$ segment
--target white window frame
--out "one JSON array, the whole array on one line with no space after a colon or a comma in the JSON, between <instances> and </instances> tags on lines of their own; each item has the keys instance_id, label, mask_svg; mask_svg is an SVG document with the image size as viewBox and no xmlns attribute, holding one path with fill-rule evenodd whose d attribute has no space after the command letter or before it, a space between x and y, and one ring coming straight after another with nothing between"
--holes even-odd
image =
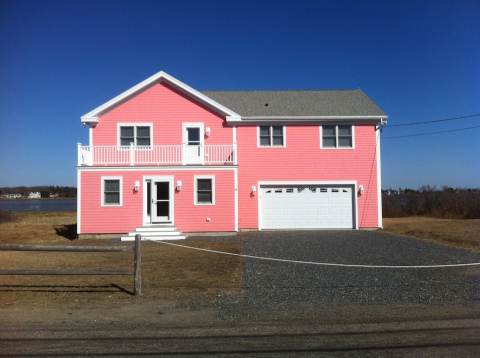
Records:
<instances>
[{"instance_id":1,"label":"white window frame","mask_svg":"<svg viewBox=\"0 0 480 358\"><path fill-rule=\"evenodd\" d=\"M117 144L120 148L121 144L121 133L120 131L121 127L134 127L134 145L137 146L137 127L149 127L150 129L150 145L142 145L139 147L144 148L152 148L153 146L153 123L134 122L126 123L122 123L117 123Z\"/></svg>"},{"instance_id":2,"label":"white window frame","mask_svg":"<svg viewBox=\"0 0 480 358\"><path fill-rule=\"evenodd\" d=\"M282 124L263 124L257 126L257 148L285 148L286 146L286 125ZM281 126L282 128L283 141L283 145L273 145L273 128L271 128L275 126ZM265 127L270 127L269 133L270 137L270 145L261 145L260 142L260 127Z\"/></svg>"},{"instance_id":3,"label":"white window frame","mask_svg":"<svg viewBox=\"0 0 480 358\"><path fill-rule=\"evenodd\" d=\"M216 191L215 186L215 176L213 175L195 175L194 178L194 205L198 206L202 206L215 205L216 200L215 199L216 195L215 194ZM210 203L204 203L198 202L197 193L197 180L200 179L210 179L212 183L212 202Z\"/></svg>"},{"instance_id":4,"label":"white window frame","mask_svg":"<svg viewBox=\"0 0 480 358\"><path fill-rule=\"evenodd\" d=\"M355 149L355 127L353 124L347 123L343 124L334 123L330 124L325 124L319 126L320 146L321 149L330 150L350 150ZM352 136L352 146L350 147L339 147L338 134L338 126L351 126ZM323 125L328 126L335 126L336 143L336 147L324 147L323 144Z\"/></svg>"},{"instance_id":5,"label":"white window frame","mask_svg":"<svg viewBox=\"0 0 480 358\"><path fill-rule=\"evenodd\" d=\"M122 207L123 205L123 177L121 176L101 176L101 207ZM104 193L105 185L105 181L107 180L119 180L119 203L117 204L111 204L105 203L105 191Z\"/></svg>"}]
</instances>

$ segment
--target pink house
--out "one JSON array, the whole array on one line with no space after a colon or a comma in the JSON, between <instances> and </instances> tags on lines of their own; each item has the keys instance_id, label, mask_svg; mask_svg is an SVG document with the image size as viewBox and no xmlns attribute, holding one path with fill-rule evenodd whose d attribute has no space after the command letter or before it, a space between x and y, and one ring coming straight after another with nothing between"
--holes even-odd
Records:
<instances>
[{"instance_id":1,"label":"pink house","mask_svg":"<svg viewBox=\"0 0 480 358\"><path fill-rule=\"evenodd\" d=\"M78 235L116 234L129 241L137 232L154 239L180 239L185 233L202 232L233 232L241 230L300 229L361 229L382 228L380 158L380 128L388 117L360 90L318 91L222 91L200 92L164 72L159 72L81 117L81 122L89 128L89 145L78 144Z\"/></svg>"}]
</instances>

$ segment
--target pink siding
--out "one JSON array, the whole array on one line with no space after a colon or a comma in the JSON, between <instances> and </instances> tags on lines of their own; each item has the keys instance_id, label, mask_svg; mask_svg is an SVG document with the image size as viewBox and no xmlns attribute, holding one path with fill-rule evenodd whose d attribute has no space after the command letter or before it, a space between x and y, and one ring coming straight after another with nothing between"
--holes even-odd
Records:
<instances>
[{"instance_id":1,"label":"pink siding","mask_svg":"<svg viewBox=\"0 0 480 358\"><path fill-rule=\"evenodd\" d=\"M183 185L181 191L174 194L174 223L178 230L185 232L220 231L234 231L234 193L233 189L234 175L234 170L230 170L172 171L162 170L156 171L152 170L130 171L81 171L81 211L82 215L80 233L84 234L91 233L125 233L143 225L143 176L174 176L174 185L177 180L181 180ZM101 176L123 176L123 205L119 207L101 207ZM215 175L215 194L216 200L215 205L206 205L198 206L194 205L194 175ZM132 191L136 180L140 181L141 185L139 192ZM207 216L212 220L207 222Z\"/></svg>"},{"instance_id":2,"label":"pink siding","mask_svg":"<svg viewBox=\"0 0 480 358\"><path fill-rule=\"evenodd\" d=\"M168 85L157 83L115 107L101 116L97 127L93 129L93 145L117 145L117 123L132 122L153 123L153 145L170 144L182 144L182 122L203 122L205 127L211 127L211 135L205 139L205 144L229 144L233 143L232 128L224 126L224 118L183 95Z\"/></svg>"},{"instance_id":3,"label":"pink siding","mask_svg":"<svg viewBox=\"0 0 480 358\"><path fill-rule=\"evenodd\" d=\"M355 125L355 149L320 149L319 125L292 125L286 127L286 148L257 148L257 126L237 126L239 192L238 193L239 229L258 228L258 196L250 196L251 185L258 185L258 181L282 180L287 181L316 180L355 180L365 188L365 193L357 198L359 227L378 227L376 174L375 129L373 125ZM137 193L133 192L133 183L137 180L142 181L143 175L173 175L175 180L183 180L183 189L175 194L175 226L183 232L208 231L234 231L234 170L194 170L189 170L89 171L81 171L81 233L125 233L142 225L143 213L143 188ZM205 127L211 127L211 135L205 140L205 144L231 144L233 140L233 129L225 125L224 118L165 84L156 83L103 114L97 127L93 129L93 145L117 145L117 124L127 122L153 123L153 144L182 144L182 122L203 122ZM216 206L193 206L193 175L216 175ZM100 176L123 176L123 207L101 207ZM213 219L209 224L206 220L207 216Z\"/></svg>"},{"instance_id":4,"label":"pink siding","mask_svg":"<svg viewBox=\"0 0 480 358\"><path fill-rule=\"evenodd\" d=\"M237 131L239 178L239 225L240 229L258 228L258 195L250 196L251 186L256 185L258 181L282 180L288 181L315 180L357 180L358 185L363 185L365 189L364 195L358 197L358 215L359 227L378 227L377 214L376 159L375 147L376 143L375 125L355 125L355 149L320 149L320 134L318 125L286 126L286 148L257 148L257 126L238 126Z\"/></svg>"}]
</instances>

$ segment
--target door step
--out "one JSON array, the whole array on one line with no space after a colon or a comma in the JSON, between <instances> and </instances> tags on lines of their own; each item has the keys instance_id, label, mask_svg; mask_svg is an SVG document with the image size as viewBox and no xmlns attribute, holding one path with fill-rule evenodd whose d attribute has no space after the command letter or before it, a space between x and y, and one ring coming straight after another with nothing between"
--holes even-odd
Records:
<instances>
[{"instance_id":1,"label":"door step","mask_svg":"<svg viewBox=\"0 0 480 358\"><path fill-rule=\"evenodd\" d=\"M150 236L146 237L142 236L142 241L166 241L177 240L181 240L185 239L185 236L179 235L177 236ZM124 242L135 241L135 237L133 236L127 236L125 237L121 237L121 241Z\"/></svg>"},{"instance_id":2,"label":"door step","mask_svg":"<svg viewBox=\"0 0 480 358\"><path fill-rule=\"evenodd\" d=\"M141 236L142 240L178 240L185 239L185 236L180 233L174 226L170 224L166 225L165 224L161 225L150 225L137 228L135 231L128 233L128 236L121 237L121 241L134 241L137 234Z\"/></svg>"},{"instance_id":3,"label":"door step","mask_svg":"<svg viewBox=\"0 0 480 358\"><path fill-rule=\"evenodd\" d=\"M175 227L173 226L149 226L147 227L142 227L136 228L136 230L135 231L139 233L158 232L173 232L175 231Z\"/></svg>"},{"instance_id":4,"label":"door step","mask_svg":"<svg viewBox=\"0 0 480 358\"><path fill-rule=\"evenodd\" d=\"M180 236L181 234L180 232L176 231L146 231L144 232L140 231L137 231L133 232L129 232L128 235L130 237L135 237L136 234L140 234L142 237L159 236Z\"/></svg>"}]
</instances>

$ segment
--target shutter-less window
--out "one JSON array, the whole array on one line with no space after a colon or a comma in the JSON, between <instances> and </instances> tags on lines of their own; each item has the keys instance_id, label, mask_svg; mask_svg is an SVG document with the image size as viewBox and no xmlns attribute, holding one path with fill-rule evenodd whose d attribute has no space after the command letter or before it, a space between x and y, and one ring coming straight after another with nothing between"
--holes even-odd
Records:
<instances>
[{"instance_id":1,"label":"shutter-less window","mask_svg":"<svg viewBox=\"0 0 480 358\"><path fill-rule=\"evenodd\" d=\"M322 148L353 148L353 130L351 125L323 125L322 128Z\"/></svg>"},{"instance_id":2,"label":"shutter-less window","mask_svg":"<svg viewBox=\"0 0 480 358\"><path fill-rule=\"evenodd\" d=\"M131 143L135 143L134 127L132 126L124 126L120 127L120 145L125 146L131 145L129 144Z\"/></svg>"},{"instance_id":3,"label":"shutter-less window","mask_svg":"<svg viewBox=\"0 0 480 358\"><path fill-rule=\"evenodd\" d=\"M212 179L206 178L204 179L197 179L197 202L203 204L212 204L213 202L213 194Z\"/></svg>"},{"instance_id":4,"label":"shutter-less window","mask_svg":"<svg viewBox=\"0 0 480 358\"><path fill-rule=\"evenodd\" d=\"M284 130L283 126L259 126L259 142L260 146L284 146Z\"/></svg>"},{"instance_id":5,"label":"shutter-less window","mask_svg":"<svg viewBox=\"0 0 480 358\"><path fill-rule=\"evenodd\" d=\"M111 179L113 180L107 179L109 180L104 180L104 204L111 205L120 204L120 180L115 179L115 180Z\"/></svg>"},{"instance_id":6,"label":"shutter-less window","mask_svg":"<svg viewBox=\"0 0 480 358\"><path fill-rule=\"evenodd\" d=\"M322 126L322 141L323 147L330 148L334 148L337 146L336 137L336 127L331 125L327 125L329 126Z\"/></svg>"},{"instance_id":7,"label":"shutter-less window","mask_svg":"<svg viewBox=\"0 0 480 358\"><path fill-rule=\"evenodd\" d=\"M150 127L148 126L139 126L137 127L136 128L136 144L140 146L148 146L151 144L150 135Z\"/></svg>"},{"instance_id":8,"label":"shutter-less window","mask_svg":"<svg viewBox=\"0 0 480 358\"><path fill-rule=\"evenodd\" d=\"M151 126L120 126L120 145L124 146L128 146L132 143L138 146L151 146Z\"/></svg>"}]
</instances>

